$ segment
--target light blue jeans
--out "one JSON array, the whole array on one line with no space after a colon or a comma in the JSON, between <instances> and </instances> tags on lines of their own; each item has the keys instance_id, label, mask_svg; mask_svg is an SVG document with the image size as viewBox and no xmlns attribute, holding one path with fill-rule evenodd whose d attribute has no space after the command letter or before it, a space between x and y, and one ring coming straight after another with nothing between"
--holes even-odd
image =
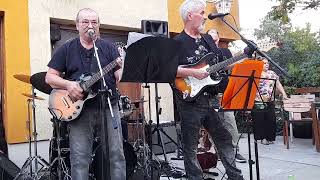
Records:
<instances>
[{"instance_id":1,"label":"light blue jeans","mask_svg":"<svg viewBox=\"0 0 320 180\"><path fill-rule=\"evenodd\" d=\"M89 180L89 167L92 161L92 150L95 128L100 132L101 127L101 122L100 117L99 108L89 108L84 107L80 118L72 121L69 124L70 131L69 135L70 149L71 175L73 180ZM108 142L109 154L109 160L110 174L111 180L126 180L126 164L124 155L123 150L123 143L119 113L118 105L114 104L112 108L119 128L115 129L112 127L111 116L108 106L106 112L107 117L104 121L105 127L105 132L108 133L108 139L106 142ZM106 136L103 135L101 137L101 142L105 142L102 139Z\"/></svg>"}]
</instances>

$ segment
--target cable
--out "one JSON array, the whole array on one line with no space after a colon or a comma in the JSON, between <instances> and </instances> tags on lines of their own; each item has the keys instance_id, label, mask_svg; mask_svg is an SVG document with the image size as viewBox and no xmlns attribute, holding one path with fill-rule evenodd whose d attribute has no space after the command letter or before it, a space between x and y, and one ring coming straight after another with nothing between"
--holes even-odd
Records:
<instances>
[{"instance_id":1,"label":"cable","mask_svg":"<svg viewBox=\"0 0 320 180\"><path fill-rule=\"evenodd\" d=\"M231 13L230 15L233 19L235 25L238 31L240 31L240 29L239 29L236 21L233 15Z\"/></svg>"}]
</instances>

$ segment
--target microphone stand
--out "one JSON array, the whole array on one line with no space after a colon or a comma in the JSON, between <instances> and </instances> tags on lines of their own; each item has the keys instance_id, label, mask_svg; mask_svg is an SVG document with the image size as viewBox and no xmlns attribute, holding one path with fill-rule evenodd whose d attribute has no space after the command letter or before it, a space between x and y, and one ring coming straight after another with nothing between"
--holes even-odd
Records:
<instances>
[{"instance_id":1,"label":"microphone stand","mask_svg":"<svg viewBox=\"0 0 320 180\"><path fill-rule=\"evenodd\" d=\"M108 119L106 122L104 121L106 117L105 109L106 109L105 103L108 102L109 108L112 118L113 129L117 129L118 128L117 123L114 116L111 105L110 98L108 94L109 93L105 80L100 61L97 50L98 50L95 43L96 39L94 39L93 33L89 32L89 35L93 42L94 51L94 55L96 58L99 69L101 76L101 85L98 93L99 93L101 97L100 100L100 112L101 128L100 132L101 132L100 136L103 138L101 138L102 148L103 148L101 152L102 156L100 157L104 157L103 154L104 154L106 159L102 158L101 167L101 179L104 179L104 170L106 170L106 179L111 179L110 172L110 164L109 151L108 130L106 133L106 129L108 126ZM104 167L104 160L106 160L106 167Z\"/></svg>"},{"instance_id":2,"label":"microphone stand","mask_svg":"<svg viewBox=\"0 0 320 180\"><path fill-rule=\"evenodd\" d=\"M275 62L265 53L261 51L253 41L247 39L243 36L229 23L223 18L225 17L218 17L229 27L237 34L238 34L243 42L246 43L251 50L256 52L260 55L265 58L270 62L283 74L287 77L289 77L288 73L281 67Z\"/></svg>"},{"instance_id":3,"label":"microphone stand","mask_svg":"<svg viewBox=\"0 0 320 180\"><path fill-rule=\"evenodd\" d=\"M224 19L224 16L221 16L220 19L228 26L237 34L238 34L243 42L246 43L249 48L250 53L255 51L257 53L268 60L270 62L276 67L277 67L280 72L286 76L289 77L288 73L275 62L265 53L261 51L253 41L247 39L243 36L229 23ZM260 180L259 166L258 155L258 149L257 142L255 139L254 143L255 147L256 163L256 169L257 179ZM251 151L250 138L250 134L248 130L248 137L249 155L249 159L250 179L252 179L252 166L253 162L251 159ZM254 75L251 75L250 79L251 77L250 83L248 89L248 93L250 93L249 91L252 86L252 76ZM246 100L246 106L248 102Z\"/></svg>"}]
</instances>

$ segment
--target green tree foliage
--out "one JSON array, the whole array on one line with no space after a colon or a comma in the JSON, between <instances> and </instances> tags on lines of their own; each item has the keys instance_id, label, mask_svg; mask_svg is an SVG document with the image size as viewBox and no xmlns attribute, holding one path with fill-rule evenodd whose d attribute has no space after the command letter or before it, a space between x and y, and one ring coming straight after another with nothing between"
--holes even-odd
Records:
<instances>
[{"instance_id":1,"label":"green tree foliage","mask_svg":"<svg viewBox=\"0 0 320 180\"><path fill-rule=\"evenodd\" d=\"M281 66L285 68L289 72L290 78L285 78L285 86L302 87L316 87L320 86L320 42L319 33L312 33L310 30L310 24L307 24L305 28L297 28L293 29L289 23L284 25L280 19L276 20L273 20L271 15L267 15L259 27L259 29L255 29L255 36L259 39L270 38L271 41L277 41L280 46L279 48L275 48L268 52L269 56ZM273 70L277 71L276 69Z\"/></svg>"},{"instance_id":2,"label":"green tree foliage","mask_svg":"<svg viewBox=\"0 0 320 180\"><path fill-rule=\"evenodd\" d=\"M297 7L302 8L302 10L313 9L318 9L320 6L320 0L277 0L279 3L279 5L273 7L271 12L270 13L272 19L276 20L280 20L284 23L289 23L290 21L288 14L292 13Z\"/></svg>"}]
</instances>

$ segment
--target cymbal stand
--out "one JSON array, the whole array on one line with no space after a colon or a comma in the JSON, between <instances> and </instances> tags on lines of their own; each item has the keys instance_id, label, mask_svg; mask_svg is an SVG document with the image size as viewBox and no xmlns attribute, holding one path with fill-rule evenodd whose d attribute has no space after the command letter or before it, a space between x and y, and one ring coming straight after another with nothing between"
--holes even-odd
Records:
<instances>
[{"instance_id":1,"label":"cymbal stand","mask_svg":"<svg viewBox=\"0 0 320 180\"><path fill-rule=\"evenodd\" d=\"M38 155L37 150L37 137L36 122L35 107L36 109L35 102L35 98L34 100L35 95L34 91L34 87L32 87L32 95L33 93L32 99L28 100L28 117L30 121L30 115L31 117L30 110L29 110L31 102L32 102L32 112L33 128L34 146L34 156L32 156L28 157L26 161L24 163L20 171L16 176L14 179L15 180L16 180L21 177L25 177L26 175L36 180L40 179L42 175L40 174L39 176L39 172L44 169L44 170L48 170L50 165L49 164L49 163L45 161L45 159ZM31 138L30 136L29 152L30 150L29 155L31 155ZM34 171L32 171L32 168L34 164ZM28 173L27 169L30 169L30 172ZM41 167L39 170L39 166L37 165L41 165ZM31 132L31 130L28 131Z\"/></svg>"},{"instance_id":2,"label":"cymbal stand","mask_svg":"<svg viewBox=\"0 0 320 180\"><path fill-rule=\"evenodd\" d=\"M57 172L58 180L70 180L72 179L70 175L69 174L69 169L66 164L65 160L62 156L61 154L63 150L60 145L62 139L60 136L61 123L60 118L61 120L62 111L60 116L59 118L55 112L59 112L58 108L57 110L56 108L54 112L53 109L54 108L48 108L50 113L53 117L53 122L54 128L56 131L56 138L57 152L57 156L50 164L50 169L55 163L59 163L57 165Z\"/></svg>"},{"instance_id":3,"label":"cymbal stand","mask_svg":"<svg viewBox=\"0 0 320 180\"><path fill-rule=\"evenodd\" d=\"M33 99L29 98L27 100L28 113L28 117L27 120L26 125L28 129L28 137L29 153L29 158L33 157L32 156L32 151L31 153L32 149L31 147L32 145L32 135L31 120L30 104L32 100ZM30 175L32 172L32 166L30 166Z\"/></svg>"},{"instance_id":4,"label":"cymbal stand","mask_svg":"<svg viewBox=\"0 0 320 180\"><path fill-rule=\"evenodd\" d=\"M159 170L161 169L161 165L160 160L152 151L153 150L149 147L152 147L152 136L151 131L152 133L151 127L152 123L151 116L151 109L150 92L150 88L149 84L146 83L143 87L148 89L148 114L149 122L147 122L146 118L140 112L141 116L141 125L143 129L142 136L142 137L138 134L137 133L138 138L137 139L134 143L133 145L134 149L137 154L137 165L136 169L142 169L144 173L144 178L145 180L152 179L153 173L153 169L157 169ZM140 117L139 116L139 121L138 119L136 123L138 130L140 126L139 122L140 118ZM148 136L145 135L148 134ZM140 137L142 138L141 140Z\"/></svg>"}]
</instances>

